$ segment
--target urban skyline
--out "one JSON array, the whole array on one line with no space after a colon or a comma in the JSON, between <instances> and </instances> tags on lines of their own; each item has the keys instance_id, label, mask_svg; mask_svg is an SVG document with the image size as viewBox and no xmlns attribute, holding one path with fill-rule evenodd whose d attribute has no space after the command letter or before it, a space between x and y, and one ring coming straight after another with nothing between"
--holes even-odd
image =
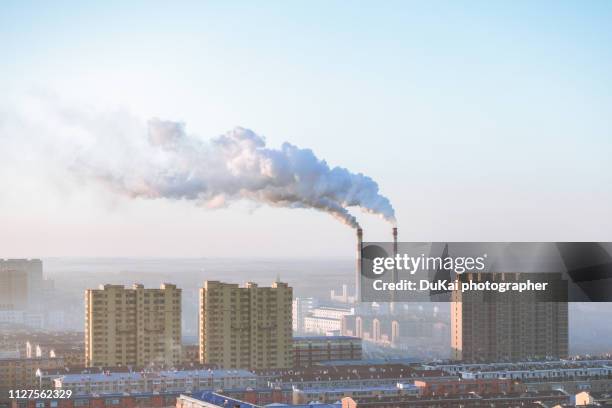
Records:
<instances>
[{"instance_id":1,"label":"urban skyline","mask_svg":"<svg viewBox=\"0 0 612 408\"><path fill-rule=\"evenodd\" d=\"M466 351L480 349L474 354L457 355L451 340L457 333L457 313L452 304L398 304L393 308L388 304L356 303L345 285L339 289L326 285L329 298L293 297L291 288L276 277L269 288L249 282L244 286L213 281L201 282L199 293L200 336L195 345L182 335L182 287L166 282L157 290L141 285L104 284L98 289L86 289L81 311L86 319L84 333L34 329L8 322L2 327L14 327L14 334L6 331L0 338L0 368L10 375L0 382L0 389L8 392L18 386L72 393L62 407L72 407L79 401L90 406L100 399L107 405L128 406L135 400L146 401L151 407L198 406L184 404L209 404L207 392L222 392L214 398L238 398L254 404L289 404L287 408L298 408L313 401L324 403L368 404L371 398L411 407L418 401L423 407L454 406L457 398L463 399L469 394L474 407L502 396L511 404L542 398L555 402L602 398L599 393L612 388L612 356L567 356L567 338L550 337L549 329L560 330L567 326L567 309L556 317L549 313L556 304L530 305L522 294L512 309L520 308L520 312L500 314L499 305L492 303L468 319L474 321L485 312L490 314L486 321L497 322L498 334L486 327L470 325L472 331L468 336L466 325L461 329L463 345L474 343ZM499 336L511 336L521 326L521 349L502 350ZM12 271L29 269L35 264L44 272L44 265L34 260L6 260ZM543 311L540 322L532 313L536 308ZM581 395L584 383L591 387L587 394ZM436 390L446 390L441 403ZM15 400L6 407L22 407ZM487 352L482 345L493 346ZM34 273L33 279L44 278ZM561 383L564 391L556 390Z\"/></svg>"},{"instance_id":2,"label":"urban skyline","mask_svg":"<svg viewBox=\"0 0 612 408\"><path fill-rule=\"evenodd\" d=\"M0 408L541 408L612 407L612 139L612 1L400 1L347 3L339 1L285 2L154 1L106 2L8 0L0 5Z\"/></svg>"}]
</instances>

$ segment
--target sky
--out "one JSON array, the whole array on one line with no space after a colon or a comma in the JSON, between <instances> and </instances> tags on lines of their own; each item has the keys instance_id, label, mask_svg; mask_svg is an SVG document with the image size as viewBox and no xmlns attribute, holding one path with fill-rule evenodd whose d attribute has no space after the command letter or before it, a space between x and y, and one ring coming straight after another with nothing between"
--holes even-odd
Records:
<instances>
[{"instance_id":1,"label":"sky","mask_svg":"<svg viewBox=\"0 0 612 408\"><path fill-rule=\"evenodd\" d=\"M73 176L70 156L79 154L83 137L101 148L98 153L112 161L122 146L107 146L119 136L129 139L151 118L182 122L187 133L207 141L240 125L264 136L268 147L277 149L285 142L311 150L329 164L371 177L393 204L402 241L612 241L612 160L612 3L606 1L428 2L137 2L50 2L6 1L0 8L0 257L103 256L214 257L352 257L355 250L354 230L315 210L272 208L243 200L214 211L185 200L130 198L87 178ZM390 225L376 216L355 211L369 241L389 240ZM78 132L65 124L79 120L85 124Z\"/></svg>"}]
</instances>

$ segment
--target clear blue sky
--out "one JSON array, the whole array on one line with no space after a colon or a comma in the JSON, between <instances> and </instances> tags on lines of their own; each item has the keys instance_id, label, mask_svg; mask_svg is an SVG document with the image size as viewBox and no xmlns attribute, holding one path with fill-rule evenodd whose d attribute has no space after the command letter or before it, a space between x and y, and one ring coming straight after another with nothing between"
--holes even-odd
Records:
<instances>
[{"instance_id":1,"label":"clear blue sky","mask_svg":"<svg viewBox=\"0 0 612 408\"><path fill-rule=\"evenodd\" d=\"M153 117L185 121L189 132L211 138L240 124L266 136L271 147L286 141L312 149L327 162L371 175L396 207L402 240L612 240L612 92L612 1L407 2L140 2L11 2L0 3L0 148L8 158L0 166L0 182L5 186L0 197L0 256L99 255L227 256L250 255L352 256L354 248L353 232L324 214L302 210L256 209L244 204L212 212L183 203L130 201L113 197L93 187L65 182L61 171L32 151L29 119L44 128L45 117L22 115L31 111L33 98L75 109L127 112L143 120ZM376 218L360 216L371 241L387 239L387 225Z\"/></svg>"}]
</instances>

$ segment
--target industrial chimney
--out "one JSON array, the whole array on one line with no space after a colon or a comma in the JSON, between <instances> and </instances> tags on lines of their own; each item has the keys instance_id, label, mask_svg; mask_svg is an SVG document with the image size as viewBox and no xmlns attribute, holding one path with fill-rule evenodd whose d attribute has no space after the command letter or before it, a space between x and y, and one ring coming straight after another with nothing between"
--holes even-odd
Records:
<instances>
[{"instance_id":1,"label":"industrial chimney","mask_svg":"<svg viewBox=\"0 0 612 408\"><path fill-rule=\"evenodd\" d=\"M361 282L362 260L362 255L361 255L363 239L363 232L362 228L357 228L357 246L356 269L355 292L355 302L361 302Z\"/></svg>"},{"instance_id":2,"label":"industrial chimney","mask_svg":"<svg viewBox=\"0 0 612 408\"><path fill-rule=\"evenodd\" d=\"M398 252L398 231L397 227L392 227L393 245L393 257L395 258ZM390 310L393 315L396 311L395 298L395 291L391 291L391 297ZM397 268L394 267L392 273L392 282L398 282L399 279L398 276Z\"/></svg>"}]
</instances>

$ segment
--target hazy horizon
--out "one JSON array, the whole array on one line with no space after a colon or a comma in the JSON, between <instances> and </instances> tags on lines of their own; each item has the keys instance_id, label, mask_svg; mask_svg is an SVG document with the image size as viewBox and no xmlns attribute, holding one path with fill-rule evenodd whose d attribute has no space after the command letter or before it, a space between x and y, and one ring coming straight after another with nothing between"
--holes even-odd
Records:
<instances>
[{"instance_id":1,"label":"hazy horizon","mask_svg":"<svg viewBox=\"0 0 612 408\"><path fill-rule=\"evenodd\" d=\"M183 291L183 335L189 337L197 334L197 319L198 291L204 280L218 280L242 284L251 280L262 285L270 285L277 277L294 287L294 297L316 297L325 303L330 301L329 293L332 288L340 292L342 284L348 284L350 293L354 288L354 277L355 259L333 260L301 260L303 262L254 259L176 259L132 258L128 260L117 258L94 259L90 258L55 259L43 259L45 276L54 280L58 292L55 300L59 309L65 304L65 310L75 313L69 320L71 329L79 329L83 323L82 311L67 306L82 302L84 289L95 288L104 283L129 285L142 282L146 287L157 287L164 282L177 284ZM612 328L604 322L612 320L612 303L593 303L569 303L569 332L571 353L612 353L608 338L612 338ZM413 303L414 308L418 308L419 303Z\"/></svg>"}]
</instances>

